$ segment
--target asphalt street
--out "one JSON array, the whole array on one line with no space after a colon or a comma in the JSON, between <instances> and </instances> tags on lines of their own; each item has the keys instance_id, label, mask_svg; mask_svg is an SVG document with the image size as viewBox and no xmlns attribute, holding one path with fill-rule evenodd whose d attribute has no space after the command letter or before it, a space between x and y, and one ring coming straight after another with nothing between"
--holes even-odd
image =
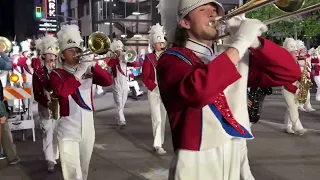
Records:
<instances>
[{"instance_id":1,"label":"asphalt street","mask_svg":"<svg viewBox=\"0 0 320 180\"><path fill-rule=\"evenodd\" d=\"M150 112L146 95L140 97L138 101L128 99L125 110L125 114L127 121L127 128L123 130L119 129L116 124L114 107L113 106L113 98L111 92L94 99L95 106L96 110L94 114L96 131L96 141L90 167L89 180L166 180L168 175L168 169L173 153L169 126L167 125L165 141L164 147L167 151L167 155L160 157L153 152L152 145L153 140L151 128ZM284 113L286 109L284 100L279 92L274 91L273 95L267 97L264 104L262 117L260 121L252 126L255 139L248 142L249 158L253 174L257 180L319 180L320 174L320 130L320 102L316 102L313 94L311 95L312 105L318 111L309 113L301 112L300 116L303 124L309 131L303 136L295 136L284 133L283 128ZM0 180L63 180L59 165L53 173L47 173L42 148L41 134L38 127L37 129L36 136L37 142L32 142L31 132L28 133L26 141L21 141L21 132L18 131L13 133L21 161L19 164L12 166L7 165L5 160L0 160ZM37 125L39 120L37 115L36 106L34 106L34 115Z\"/></svg>"}]
</instances>

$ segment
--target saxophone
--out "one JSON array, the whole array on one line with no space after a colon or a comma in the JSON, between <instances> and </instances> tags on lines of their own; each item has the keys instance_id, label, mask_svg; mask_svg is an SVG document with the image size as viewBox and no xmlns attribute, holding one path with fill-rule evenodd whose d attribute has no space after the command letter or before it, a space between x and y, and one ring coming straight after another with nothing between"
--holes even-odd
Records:
<instances>
[{"instance_id":1,"label":"saxophone","mask_svg":"<svg viewBox=\"0 0 320 180\"><path fill-rule=\"evenodd\" d=\"M299 81L300 83L298 87L299 91L300 90L297 95L297 99L300 104L304 104L307 100L308 93L313 83L309 77L308 67L307 62L305 62L302 73L300 81Z\"/></svg>"},{"instance_id":2,"label":"saxophone","mask_svg":"<svg viewBox=\"0 0 320 180\"><path fill-rule=\"evenodd\" d=\"M56 94L52 93L54 92L52 90L50 93L51 102L49 106L49 110L50 109L52 114L52 118L55 120L58 120L60 118L60 114L59 109L60 111L58 96L57 98Z\"/></svg>"},{"instance_id":3,"label":"saxophone","mask_svg":"<svg viewBox=\"0 0 320 180\"><path fill-rule=\"evenodd\" d=\"M249 119L251 123L256 123L259 121L262 108L263 103L266 96L267 95L271 95L272 93L272 88L250 88L250 92L248 94L248 99L252 102L252 106L248 106Z\"/></svg>"}]
</instances>

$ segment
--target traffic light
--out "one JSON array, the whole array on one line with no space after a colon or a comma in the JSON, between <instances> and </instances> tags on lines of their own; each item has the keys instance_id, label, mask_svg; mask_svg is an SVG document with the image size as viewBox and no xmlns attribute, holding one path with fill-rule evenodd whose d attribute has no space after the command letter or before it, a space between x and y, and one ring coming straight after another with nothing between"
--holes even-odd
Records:
<instances>
[{"instance_id":1,"label":"traffic light","mask_svg":"<svg viewBox=\"0 0 320 180\"><path fill-rule=\"evenodd\" d=\"M36 7L36 14L35 12L36 18L42 18L42 11L41 7Z\"/></svg>"}]
</instances>

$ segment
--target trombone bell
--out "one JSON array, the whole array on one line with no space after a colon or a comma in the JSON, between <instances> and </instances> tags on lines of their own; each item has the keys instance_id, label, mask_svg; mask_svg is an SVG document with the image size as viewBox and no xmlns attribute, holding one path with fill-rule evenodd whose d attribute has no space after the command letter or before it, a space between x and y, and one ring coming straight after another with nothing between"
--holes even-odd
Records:
<instances>
[{"instance_id":1,"label":"trombone bell","mask_svg":"<svg viewBox=\"0 0 320 180\"><path fill-rule=\"evenodd\" d=\"M284 12L294 12L300 9L304 5L305 1L306 0L278 0L278 1L274 3L274 6L280 10Z\"/></svg>"}]
</instances>

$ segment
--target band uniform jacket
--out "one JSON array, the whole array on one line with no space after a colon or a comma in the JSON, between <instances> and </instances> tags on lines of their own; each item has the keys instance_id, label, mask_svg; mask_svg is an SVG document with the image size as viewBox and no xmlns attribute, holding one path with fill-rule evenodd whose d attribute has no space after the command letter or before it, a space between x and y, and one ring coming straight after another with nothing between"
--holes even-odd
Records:
<instances>
[{"instance_id":1,"label":"band uniform jacket","mask_svg":"<svg viewBox=\"0 0 320 180\"><path fill-rule=\"evenodd\" d=\"M258 38L263 46L258 49L250 49L250 54L247 52L244 58L235 66L225 52L222 53L206 65L190 49L184 48L170 48L164 52L158 61L157 67L158 83L162 100L168 113L171 128L173 144L175 150L181 149L197 151L201 151L215 148L234 138L241 138L252 139L247 108L247 87L259 87L264 88L283 85L297 81L300 77L301 71L287 50L266 39Z\"/></svg>"},{"instance_id":2,"label":"band uniform jacket","mask_svg":"<svg viewBox=\"0 0 320 180\"><path fill-rule=\"evenodd\" d=\"M93 122L85 122L93 118L93 114L92 113L94 109L92 96L92 84L103 86L103 87L111 85L113 81L110 75L107 71L103 69L97 64L96 65L86 72L78 82L74 75L63 69L59 68L53 70L50 74L50 85L53 91L58 97L60 108L60 119L58 125L59 132L64 137L81 138L83 128L83 125L90 123L93 127ZM86 115L92 116L87 118L83 114L88 114Z\"/></svg>"},{"instance_id":3,"label":"band uniform jacket","mask_svg":"<svg viewBox=\"0 0 320 180\"><path fill-rule=\"evenodd\" d=\"M145 84L149 91L153 91L156 87L157 86L155 77L156 79L155 69L157 66L157 59L155 55L156 54L150 53L145 55L145 60L143 64L142 79L144 84Z\"/></svg>"},{"instance_id":4,"label":"band uniform jacket","mask_svg":"<svg viewBox=\"0 0 320 180\"><path fill-rule=\"evenodd\" d=\"M50 99L50 97L49 93L51 90L50 85L49 74L47 68L44 66L38 66L38 68L34 70L34 72L32 76L32 82L34 98L35 101L38 102L38 109L40 117L47 119L49 118L50 114L49 115L48 103Z\"/></svg>"}]
</instances>

